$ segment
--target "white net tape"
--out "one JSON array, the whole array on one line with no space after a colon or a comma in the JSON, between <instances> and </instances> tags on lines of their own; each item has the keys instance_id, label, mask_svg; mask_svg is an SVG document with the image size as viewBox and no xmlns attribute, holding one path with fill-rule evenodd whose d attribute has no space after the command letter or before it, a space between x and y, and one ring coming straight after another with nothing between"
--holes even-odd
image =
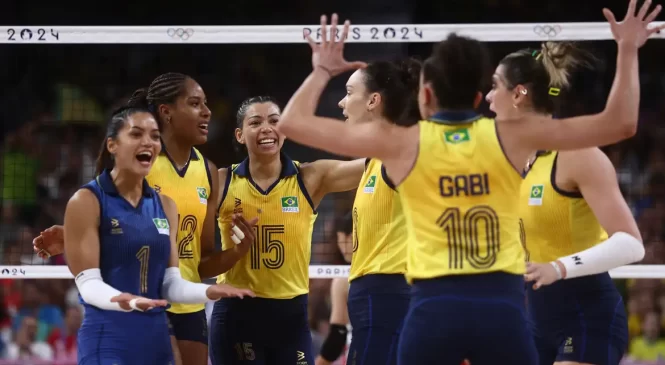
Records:
<instances>
[{"instance_id":1,"label":"white net tape","mask_svg":"<svg viewBox=\"0 0 665 365\"><path fill-rule=\"evenodd\" d=\"M320 34L320 27L316 25L281 25L277 26L4 26L0 27L0 43L7 44L262 44L273 43L284 44L305 42L304 34L311 34L316 39ZM348 43L434 43L446 38L452 32L489 42L508 42L529 41L533 42L575 40L579 41L606 40L613 39L608 24L604 22L581 22L577 23L465 24L403 24L351 25ZM0 266L0 278L27 279L72 279L72 275L66 266L38 265ZM646 278L665 279L665 265L631 265L618 268L609 272L615 279L636 278ZM349 266L339 265L311 265L309 269L310 278L325 278L348 277ZM665 32L653 34L653 38L665 39ZM654 27L665 23L655 22Z\"/></svg>"},{"instance_id":2,"label":"white net tape","mask_svg":"<svg viewBox=\"0 0 665 365\"><path fill-rule=\"evenodd\" d=\"M303 33L312 33L315 39L319 34L320 27L316 25L307 26L289 25L279 26L121 26L0 26L0 43L14 44L18 43L99 44L138 44L142 43L157 44L232 44L299 43L306 42ZM433 43L445 39L449 33L454 32L484 41L493 42L563 40L608 40L612 38L608 24L603 22L581 22L577 23L530 23L508 24L408 24L352 25L347 42L368 43L411 43L416 42ZM665 31L652 36L658 38L665 38ZM664 23L657 21L654 26Z\"/></svg>"}]
</instances>

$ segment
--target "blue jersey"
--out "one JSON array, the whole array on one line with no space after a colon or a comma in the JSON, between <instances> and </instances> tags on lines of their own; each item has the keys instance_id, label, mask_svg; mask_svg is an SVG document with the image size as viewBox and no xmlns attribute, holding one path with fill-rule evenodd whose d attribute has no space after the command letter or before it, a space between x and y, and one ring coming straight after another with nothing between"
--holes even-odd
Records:
<instances>
[{"instance_id":1,"label":"blue jersey","mask_svg":"<svg viewBox=\"0 0 665 365\"><path fill-rule=\"evenodd\" d=\"M100 240L100 270L104 282L120 291L152 299L162 299L161 292L165 271L169 264L170 252L169 224L158 195L144 180L143 195L137 207L133 206L118 193L109 172L105 171L94 180L83 186L95 194L99 200L100 212L99 236Z\"/></svg>"},{"instance_id":2,"label":"blue jersey","mask_svg":"<svg viewBox=\"0 0 665 365\"><path fill-rule=\"evenodd\" d=\"M170 251L169 225L158 194L144 181L142 198L136 208L119 195L108 170L83 187L92 191L99 200L100 210L99 236L100 242L100 257L99 266L104 282L120 291L153 299L162 299L161 292L165 271L169 263ZM145 312L127 312L102 310L81 300L85 307L84 319L79 332L79 365L146 364L167 365L172 363L172 356L168 334L168 325L164 306Z\"/></svg>"}]
</instances>

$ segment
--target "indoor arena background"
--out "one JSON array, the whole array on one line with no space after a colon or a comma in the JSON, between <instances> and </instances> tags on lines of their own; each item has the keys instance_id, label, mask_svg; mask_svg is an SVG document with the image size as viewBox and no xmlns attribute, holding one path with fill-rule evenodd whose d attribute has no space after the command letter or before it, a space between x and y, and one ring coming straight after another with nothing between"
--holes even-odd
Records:
<instances>
[{"instance_id":1,"label":"indoor arena background","mask_svg":"<svg viewBox=\"0 0 665 365\"><path fill-rule=\"evenodd\" d=\"M234 151L232 143L236 109L242 100L253 95L273 95L284 105L311 69L309 46L301 44L110 45L0 44L0 154L0 204L0 265L65 265L62 256L45 262L32 254L31 240L44 228L61 223L66 202L79 186L93 178L94 162L102 138L107 112L127 99L134 89L147 86L156 75L172 71L192 75L205 89L213 115L209 142L200 150L219 166L226 166L245 158ZM343 0L328 4L312 1L231 0L208 4L204 2L143 4L90 2L85 4L3 2L0 25L84 25L256 25L315 24L320 14L336 11L356 24L435 24L547 22L553 26L561 22L604 22L600 9L605 5L622 17L627 1L587 1L469 0L465 1ZM615 166L623 192L638 221L647 251L643 264L665 264L665 66L663 59L665 40L653 40L641 50L642 103L638 136L605 149ZM82 314L73 280L56 279L17 280L0 278L0 364L76 364L76 333ZM616 280L627 302L631 339L659 336L665 321L659 314L665 307L665 288L659 279ZM349 212L354 192L329 196L321 204L313 240L312 264L345 264L335 242L334 222ZM427 57L432 43L374 43L348 45L348 58L363 60L394 59L409 56ZM329 279L312 279L310 297L310 318L316 352L327 332L329 311ZM604 77L585 80L597 84L598 93L607 93L612 78L616 53L614 41L582 42L607 62ZM342 117L337 103L344 95L345 76L333 80L321 100L320 114ZM332 156L287 142L284 149L294 160L309 161ZM489 44L495 61L518 48L539 46L537 42L494 42ZM19 361L10 358L16 347L32 348L35 360ZM628 351L627 364L648 364L639 361L642 354ZM662 357L665 361L665 339L661 339Z\"/></svg>"}]
</instances>

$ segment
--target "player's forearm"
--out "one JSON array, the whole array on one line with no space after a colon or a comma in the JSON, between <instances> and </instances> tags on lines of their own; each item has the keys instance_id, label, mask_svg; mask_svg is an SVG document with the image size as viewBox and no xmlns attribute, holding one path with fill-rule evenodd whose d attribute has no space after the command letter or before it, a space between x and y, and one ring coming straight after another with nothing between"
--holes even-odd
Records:
<instances>
[{"instance_id":1,"label":"player's forearm","mask_svg":"<svg viewBox=\"0 0 665 365\"><path fill-rule=\"evenodd\" d=\"M83 270L76 276L75 281L79 292L83 300L88 304L103 310L107 310L127 312L129 311L124 309L116 302L111 302L112 298L122 294L121 292L103 281L100 270L97 268Z\"/></svg>"},{"instance_id":2,"label":"player's forearm","mask_svg":"<svg viewBox=\"0 0 665 365\"><path fill-rule=\"evenodd\" d=\"M310 118L314 117L322 93L330 79L329 73L322 69L316 68L312 72L305 80L301 86L293 95L284 109L277 127L281 131L296 141L301 141L307 138L309 134L308 129L317 129L318 127L312 124Z\"/></svg>"},{"instance_id":3,"label":"player's forearm","mask_svg":"<svg viewBox=\"0 0 665 365\"><path fill-rule=\"evenodd\" d=\"M620 135L624 132L632 136L637 127L640 97L638 48L634 45L619 43L615 76L605 109L605 114L612 118L611 123L605 124L604 129L610 129Z\"/></svg>"},{"instance_id":4,"label":"player's forearm","mask_svg":"<svg viewBox=\"0 0 665 365\"><path fill-rule=\"evenodd\" d=\"M634 263L643 259L645 252L642 242L628 233L621 232L617 232L608 239L588 249L566 257L559 258L556 263L563 267L561 274L562 278L567 279L603 273L618 267Z\"/></svg>"},{"instance_id":5,"label":"player's forearm","mask_svg":"<svg viewBox=\"0 0 665 365\"><path fill-rule=\"evenodd\" d=\"M169 267L166 270L163 282L162 291L163 298L170 302L186 304L195 304L204 303L210 300L207 295L207 290L210 285L190 282L182 278L178 267Z\"/></svg>"},{"instance_id":6,"label":"player's forearm","mask_svg":"<svg viewBox=\"0 0 665 365\"><path fill-rule=\"evenodd\" d=\"M240 258L233 248L222 251L212 252L202 256L198 269L199 275L201 279L211 278L224 273L231 269Z\"/></svg>"}]
</instances>

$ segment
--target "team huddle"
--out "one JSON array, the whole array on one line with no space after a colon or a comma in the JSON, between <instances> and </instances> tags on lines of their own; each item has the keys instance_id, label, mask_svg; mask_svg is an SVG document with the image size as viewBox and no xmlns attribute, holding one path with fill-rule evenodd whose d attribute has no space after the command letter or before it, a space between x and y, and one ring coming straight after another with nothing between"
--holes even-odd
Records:
<instances>
[{"instance_id":1,"label":"team huddle","mask_svg":"<svg viewBox=\"0 0 665 365\"><path fill-rule=\"evenodd\" d=\"M490 120L477 112L489 77L490 57L482 42L453 34L435 46L431 56L422 63L411 59L398 62L346 62L343 52L349 21L338 29L338 16L322 17L320 42L310 39L313 70L282 111L272 97L250 97L238 108L235 141L247 151L248 158L238 164L219 169L194 147L206 143L210 113L204 91L192 77L171 72L158 77L112 114L97 163L97 177L77 191L67 205L63 226L50 227L34 240L35 249L43 258L64 253L86 310L78 338L79 365L205 365L209 357L214 365L329 365L343 354L350 323L352 335L347 364L457 365L467 360L473 365L619 364L629 336L624 304L607 271L643 259L644 250L636 223L619 190L615 170L598 147L630 138L636 132L639 101L638 49L661 27L648 27L662 9L647 0L640 8L631 0L625 18L619 23L608 9L603 10L618 47L615 79L603 111L592 113L568 102L584 96L584 85L574 84L574 73L594 69L596 58L572 44L547 42L539 49L522 49L503 58L491 77L492 89L485 97L496 117ZM319 354L313 354L307 309L312 235L318 205L328 193L354 190L351 269L348 281L334 280L331 330ZM340 105L347 122L315 116L321 93L332 78L353 69ZM357 160L294 161L281 151L285 139ZM215 300L209 330L204 303ZM215 250L215 224L220 228L222 250ZM215 286L200 282L217 276Z\"/></svg>"}]
</instances>

